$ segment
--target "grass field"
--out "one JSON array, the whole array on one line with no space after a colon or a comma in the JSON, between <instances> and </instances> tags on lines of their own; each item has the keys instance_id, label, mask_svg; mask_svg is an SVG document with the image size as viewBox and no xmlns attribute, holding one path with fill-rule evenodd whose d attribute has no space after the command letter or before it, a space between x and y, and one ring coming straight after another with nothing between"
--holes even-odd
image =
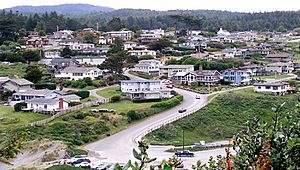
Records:
<instances>
[{"instance_id":1,"label":"grass field","mask_svg":"<svg viewBox=\"0 0 300 170\"><path fill-rule=\"evenodd\" d=\"M283 96L277 96L254 93L251 88L249 88L238 91L225 93L218 96L209 104L199 111L194 114L155 131L149 134L145 137L145 140L153 144L166 144L181 145L182 137L182 130L185 130L185 143L188 145L198 143L201 139L208 142L228 139L245 127L245 122L255 117L261 118L263 120L270 121L273 113L271 109L275 105L279 105L285 102L287 103L284 107L285 111L289 111L293 109L300 95L298 94Z\"/></svg>"},{"instance_id":2,"label":"grass field","mask_svg":"<svg viewBox=\"0 0 300 170\"><path fill-rule=\"evenodd\" d=\"M98 99L94 96L90 96L90 97L80 100L83 104L84 103L91 101L95 101Z\"/></svg>"},{"instance_id":3,"label":"grass field","mask_svg":"<svg viewBox=\"0 0 300 170\"><path fill-rule=\"evenodd\" d=\"M49 117L50 116L36 113L14 112L13 107L0 105L0 131L2 131L17 128L26 125L31 122L38 121Z\"/></svg>"},{"instance_id":4,"label":"grass field","mask_svg":"<svg viewBox=\"0 0 300 170\"><path fill-rule=\"evenodd\" d=\"M105 89L97 91L97 94L101 96L106 98L110 98L114 95L116 94L120 94L121 96L122 92L121 93L120 88L119 86L115 86L113 87L105 88Z\"/></svg>"},{"instance_id":5,"label":"grass field","mask_svg":"<svg viewBox=\"0 0 300 170\"><path fill-rule=\"evenodd\" d=\"M293 61L300 62L300 54L296 54L293 59L295 60Z\"/></svg>"},{"instance_id":6,"label":"grass field","mask_svg":"<svg viewBox=\"0 0 300 170\"><path fill-rule=\"evenodd\" d=\"M25 75L25 71L27 67L27 64L21 63L16 63L14 64L8 65L4 64L0 64L0 77L3 77L7 76L11 78L15 78L19 77L20 78L24 76Z\"/></svg>"}]
</instances>

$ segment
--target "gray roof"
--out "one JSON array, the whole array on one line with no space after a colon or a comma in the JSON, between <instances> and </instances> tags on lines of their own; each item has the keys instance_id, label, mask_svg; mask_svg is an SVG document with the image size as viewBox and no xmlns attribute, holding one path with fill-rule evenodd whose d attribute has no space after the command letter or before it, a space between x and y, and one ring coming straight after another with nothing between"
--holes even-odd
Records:
<instances>
[{"instance_id":1,"label":"gray roof","mask_svg":"<svg viewBox=\"0 0 300 170\"><path fill-rule=\"evenodd\" d=\"M162 66L159 68L165 68L172 69L183 68L187 68L194 67L194 65L168 65L166 66Z\"/></svg>"},{"instance_id":2,"label":"gray roof","mask_svg":"<svg viewBox=\"0 0 300 170\"><path fill-rule=\"evenodd\" d=\"M1 84L9 80L11 80L7 77L0 77L0 84Z\"/></svg>"},{"instance_id":3,"label":"gray roof","mask_svg":"<svg viewBox=\"0 0 300 170\"><path fill-rule=\"evenodd\" d=\"M66 101L71 102L69 101L79 100L82 98L75 94L71 94L69 95L61 96L58 98L62 98Z\"/></svg>"},{"instance_id":4,"label":"gray roof","mask_svg":"<svg viewBox=\"0 0 300 170\"><path fill-rule=\"evenodd\" d=\"M67 67L63 70L60 72L67 73L83 73L91 71L97 71L97 72L101 71L99 68L95 67L74 67L70 66L72 67Z\"/></svg>"},{"instance_id":5,"label":"gray roof","mask_svg":"<svg viewBox=\"0 0 300 170\"><path fill-rule=\"evenodd\" d=\"M32 85L35 84L25 79L11 79L9 80L19 85Z\"/></svg>"},{"instance_id":6,"label":"gray roof","mask_svg":"<svg viewBox=\"0 0 300 170\"><path fill-rule=\"evenodd\" d=\"M275 82L273 83L254 83L254 86L277 86L288 85L288 83L282 82Z\"/></svg>"},{"instance_id":7,"label":"gray roof","mask_svg":"<svg viewBox=\"0 0 300 170\"><path fill-rule=\"evenodd\" d=\"M59 102L59 98L53 98L55 99L47 98L33 98L33 99L26 101L26 103L39 104L57 104L55 103ZM68 101L63 100L66 102Z\"/></svg>"},{"instance_id":8,"label":"gray roof","mask_svg":"<svg viewBox=\"0 0 300 170\"><path fill-rule=\"evenodd\" d=\"M151 83L156 82L156 83L159 82L160 84L160 80L122 80L121 83L142 83L147 82Z\"/></svg>"},{"instance_id":9,"label":"gray roof","mask_svg":"<svg viewBox=\"0 0 300 170\"><path fill-rule=\"evenodd\" d=\"M53 58L51 61L51 63L69 63L75 60L72 59L70 58Z\"/></svg>"},{"instance_id":10,"label":"gray roof","mask_svg":"<svg viewBox=\"0 0 300 170\"><path fill-rule=\"evenodd\" d=\"M276 63L267 64L266 66L272 66L270 67L275 66L291 66L291 64L287 63L280 62L276 62Z\"/></svg>"},{"instance_id":11,"label":"gray roof","mask_svg":"<svg viewBox=\"0 0 300 170\"><path fill-rule=\"evenodd\" d=\"M265 57L268 58L287 58L293 56L293 54L283 53L280 53L276 54L269 54Z\"/></svg>"},{"instance_id":12,"label":"gray roof","mask_svg":"<svg viewBox=\"0 0 300 170\"><path fill-rule=\"evenodd\" d=\"M29 89L27 90L23 90L15 93L12 95L27 95L42 96L46 96L54 92L53 90L44 89L38 90L33 89Z\"/></svg>"}]
</instances>

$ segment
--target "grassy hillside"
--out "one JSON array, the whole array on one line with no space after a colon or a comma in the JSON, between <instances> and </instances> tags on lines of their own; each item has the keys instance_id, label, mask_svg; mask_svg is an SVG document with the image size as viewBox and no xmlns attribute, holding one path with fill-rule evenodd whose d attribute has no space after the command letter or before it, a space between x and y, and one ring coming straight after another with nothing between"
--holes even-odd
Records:
<instances>
[{"instance_id":1,"label":"grassy hillside","mask_svg":"<svg viewBox=\"0 0 300 170\"><path fill-rule=\"evenodd\" d=\"M285 111L289 111L294 107L299 95L276 96L260 94L252 92L252 88L248 88L248 89L222 94L214 99L213 101L201 110L181 120L175 122L163 128L157 130L149 134L145 137L147 141L151 142L153 144L168 144L181 145L182 137L182 128L185 132L185 141L187 145L197 143L201 140L210 141L224 140L232 137L232 135L237 133L244 127L244 123L255 116L259 117L264 120L269 121L271 120L271 108L276 104L281 104L286 102Z\"/></svg>"}]
</instances>

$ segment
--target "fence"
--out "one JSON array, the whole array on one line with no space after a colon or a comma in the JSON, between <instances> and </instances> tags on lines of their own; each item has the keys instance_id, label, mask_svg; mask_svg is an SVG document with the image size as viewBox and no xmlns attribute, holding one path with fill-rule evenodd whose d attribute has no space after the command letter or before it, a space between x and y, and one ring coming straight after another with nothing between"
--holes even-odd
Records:
<instances>
[{"instance_id":1,"label":"fence","mask_svg":"<svg viewBox=\"0 0 300 170\"><path fill-rule=\"evenodd\" d=\"M79 110L85 108L90 107L96 105L102 104L110 102L110 99L99 99L99 100L87 102L82 104L71 107L67 109L62 110L58 112L52 116L50 118L35 122L30 123L29 125L31 126L40 125L48 123L57 118L71 112Z\"/></svg>"}]
</instances>

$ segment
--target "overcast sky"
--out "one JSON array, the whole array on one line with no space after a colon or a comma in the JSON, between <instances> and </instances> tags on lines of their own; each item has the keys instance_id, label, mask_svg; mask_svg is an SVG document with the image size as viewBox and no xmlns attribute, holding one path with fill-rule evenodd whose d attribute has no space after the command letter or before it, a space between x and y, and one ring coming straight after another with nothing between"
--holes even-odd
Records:
<instances>
[{"instance_id":1,"label":"overcast sky","mask_svg":"<svg viewBox=\"0 0 300 170\"><path fill-rule=\"evenodd\" d=\"M228 10L233 11L252 12L256 12L290 10L300 10L300 0L46 0L0 0L0 8L7 8L20 5L31 5L35 6L42 5L54 5L68 3L86 3L95 5L111 7L116 9L125 8L138 8L159 10L180 9L205 9Z\"/></svg>"}]
</instances>

